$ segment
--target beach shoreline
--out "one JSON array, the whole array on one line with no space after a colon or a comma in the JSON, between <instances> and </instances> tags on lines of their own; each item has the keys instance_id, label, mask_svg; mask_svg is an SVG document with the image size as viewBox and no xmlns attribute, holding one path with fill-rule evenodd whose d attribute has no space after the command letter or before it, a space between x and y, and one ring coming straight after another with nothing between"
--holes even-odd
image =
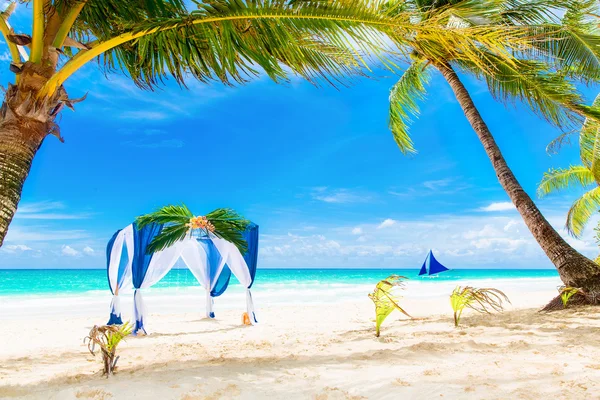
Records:
<instances>
[{"instance_id":1,"label":"beach shoreline","mask_svg":"<svg viewBox=\"0 0 600 400\"><path fill-rule=\"evenodd\" d=\"M203 319L201 302L182 312L163 304L160 295L146 297L150 314L147 325L150 335L142 338L129 338L121 346L118 374L108 379L102 377L100 360L90 355L81 340L93 325L106 322L100 306L81 305L92 317L65 312L7 318L0 327L0 337L8 338L0 349L0 398L63 399L159 398L174 399L260 398L291 399L434 398L527 398L589 397L600 388L600 341L597 337L600 321L594 307L544 314L537 311L557 292L549 281L541 285L530 282L530 289L503 287L513 302L503 314L479 315L466 311L460 328L454 328L447 295L412 296L407 289L401 304L416 318L410 321L399 313L393 313L383 325L380 339L374 336L374 307L366 295L329 303L325 295L314 304L276 303L257 290L258 326L241 326L243 299L231 296L238 306L217 308L216 320Z\"/></svg>"}]
</instances>

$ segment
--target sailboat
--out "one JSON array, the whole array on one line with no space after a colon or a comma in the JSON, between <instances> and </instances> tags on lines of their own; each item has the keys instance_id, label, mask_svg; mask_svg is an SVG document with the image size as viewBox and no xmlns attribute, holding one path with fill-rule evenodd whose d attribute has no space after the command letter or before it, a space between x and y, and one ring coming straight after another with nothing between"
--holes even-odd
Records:
<instances>
[{"instance_id":1,"label":"sailboat","mask_svg":"<svg viewBox=\"0 0 600 400\"><path fill-rule=\"evenodd\" d=\"M444 266L436 260L431 250L430 250L418 275L421 276L425 275L428 276L434 276L439 273L444 272L450 270Z\"/></svg>"}]
</instances>

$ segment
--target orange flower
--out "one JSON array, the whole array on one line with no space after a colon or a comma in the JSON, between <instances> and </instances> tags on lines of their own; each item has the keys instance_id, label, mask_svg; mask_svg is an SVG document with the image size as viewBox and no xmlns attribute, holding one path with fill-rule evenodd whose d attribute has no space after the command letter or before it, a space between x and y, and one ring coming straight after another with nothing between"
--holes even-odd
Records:
<instances>
[{"instance_id":1,"label":"orange flower","mask_svg":"<svg viewBox=\"0 0 600 400\"><path fill-rule=\"evenodd\" d=\"M214 227L212 223L204 216L197 216L190 218L190 222L185 225L193 229L203 229L208 231L213 232L215 228Z\"/></svg>"}]
</instances>

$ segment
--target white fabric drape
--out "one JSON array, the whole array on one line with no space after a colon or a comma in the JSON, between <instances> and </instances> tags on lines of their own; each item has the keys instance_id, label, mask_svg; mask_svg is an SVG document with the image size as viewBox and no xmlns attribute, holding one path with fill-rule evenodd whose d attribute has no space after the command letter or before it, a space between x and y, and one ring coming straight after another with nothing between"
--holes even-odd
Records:
<instances>
[{"instance_id":1,"label":"white fabric drape","mask_svg":"<svg viewBox=\"0 0 600 400\"><path fill-rule=\"evenodd\" d=\"M246 294L247 310L250 320L253 325L257 323L254 306L250 289L252 282L249 269L244 258L237 247L232 243L216 237L211 237L211 239L225 260L225 262L231 271L242 285L246 287Z\"/></svg>"},{"instance_id":2,"label":"white fabric drape","mask_svg":"<svg viewBox=\"0 0 600 400\"><path fill-rule=\"evenodd\" d=\"M110 256L108 270L109 283L113 292L121 291L121 288L128 287L131 283L131 269L134 249L133 240L133 225L129 225L122 230L121 230L115 239ZM124 244L127 249L128 260L124 270L120 278L119 277L119 270Z\"/></svg>"},{"instance_id":3,"label":"white fabric drape","mask_svg":"<svg viewBox=\"0 0 600 400\"><path fill-rule=\"evenodd\" d=\"M141 321L143 327L143 321L146 321L146 307L141 294L142 289L149 288L161 280L174 266L180 257L182 249L186 244L187 240L176 243L170 247L161 251L155 252L152 257L143 281L139 288L135 289L134 298L134 316L136 321Z\"/></svg>"},{"instance_id":4,"label":"white fabric drape","mask_svg":"<svg viewBox=\"0 0 600 400\"><path fill-rule=\"evenodd\" d=\"M133 244L133 226L129 225L118 233L113 244L109 258L108 272L109 284L113 293L113 298L111 302L111 317L108 324L121 322L121 311L119 295L123 289L129 288L131 284L132 275L131 271L134 247ZM128 256L126 265L120 277L119 272L124 245L126 247Z\"/></svg>"}]
</instances>

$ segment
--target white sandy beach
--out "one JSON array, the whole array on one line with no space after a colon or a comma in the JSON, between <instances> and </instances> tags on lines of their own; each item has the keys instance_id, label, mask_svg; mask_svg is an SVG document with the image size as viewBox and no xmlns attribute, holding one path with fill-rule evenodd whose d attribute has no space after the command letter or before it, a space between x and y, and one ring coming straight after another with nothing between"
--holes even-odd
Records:
<instances>
[{"instance_id":1,"label":"white sandy beach","mask_svg":"<svg viewBox=\"0 0 600 400\"><path fill-rule=\"evenodd\" d=\"M130 338L121 344L118 374L108 379L100 375L100 360L91 356L81 341L92 325L105 322L109 299L106 295L4 300L0 305L3 315L0 327L0 398L65 399L120 399L143 398L172 399L364 399L387 399L475 398L482 399L597 398L600 388L600 316L594 308L543 314L536 310L555 294L556 278L499 282L496 287L505 290L513 302L503 314L483 316L466 311L461 329L454 328L447 296L439 294L457 282L415 285L406 292L403 304L416 319L411 321L394 312L384 324L381 338L374 337L373 307L363 287L348 288L348 295L333 297L326 292L311 294L311 303L299 292L294 301L256 290L255 297L260 325L252 327L241 326L240 317L244 307L242 292L235 292L216 305L217 320L203 320L202 292L153 292L146 295L150 316L147 327L151 335L141 338ZM131 304L124 301L124 311Z\"/></svg>"}]
</instances>

